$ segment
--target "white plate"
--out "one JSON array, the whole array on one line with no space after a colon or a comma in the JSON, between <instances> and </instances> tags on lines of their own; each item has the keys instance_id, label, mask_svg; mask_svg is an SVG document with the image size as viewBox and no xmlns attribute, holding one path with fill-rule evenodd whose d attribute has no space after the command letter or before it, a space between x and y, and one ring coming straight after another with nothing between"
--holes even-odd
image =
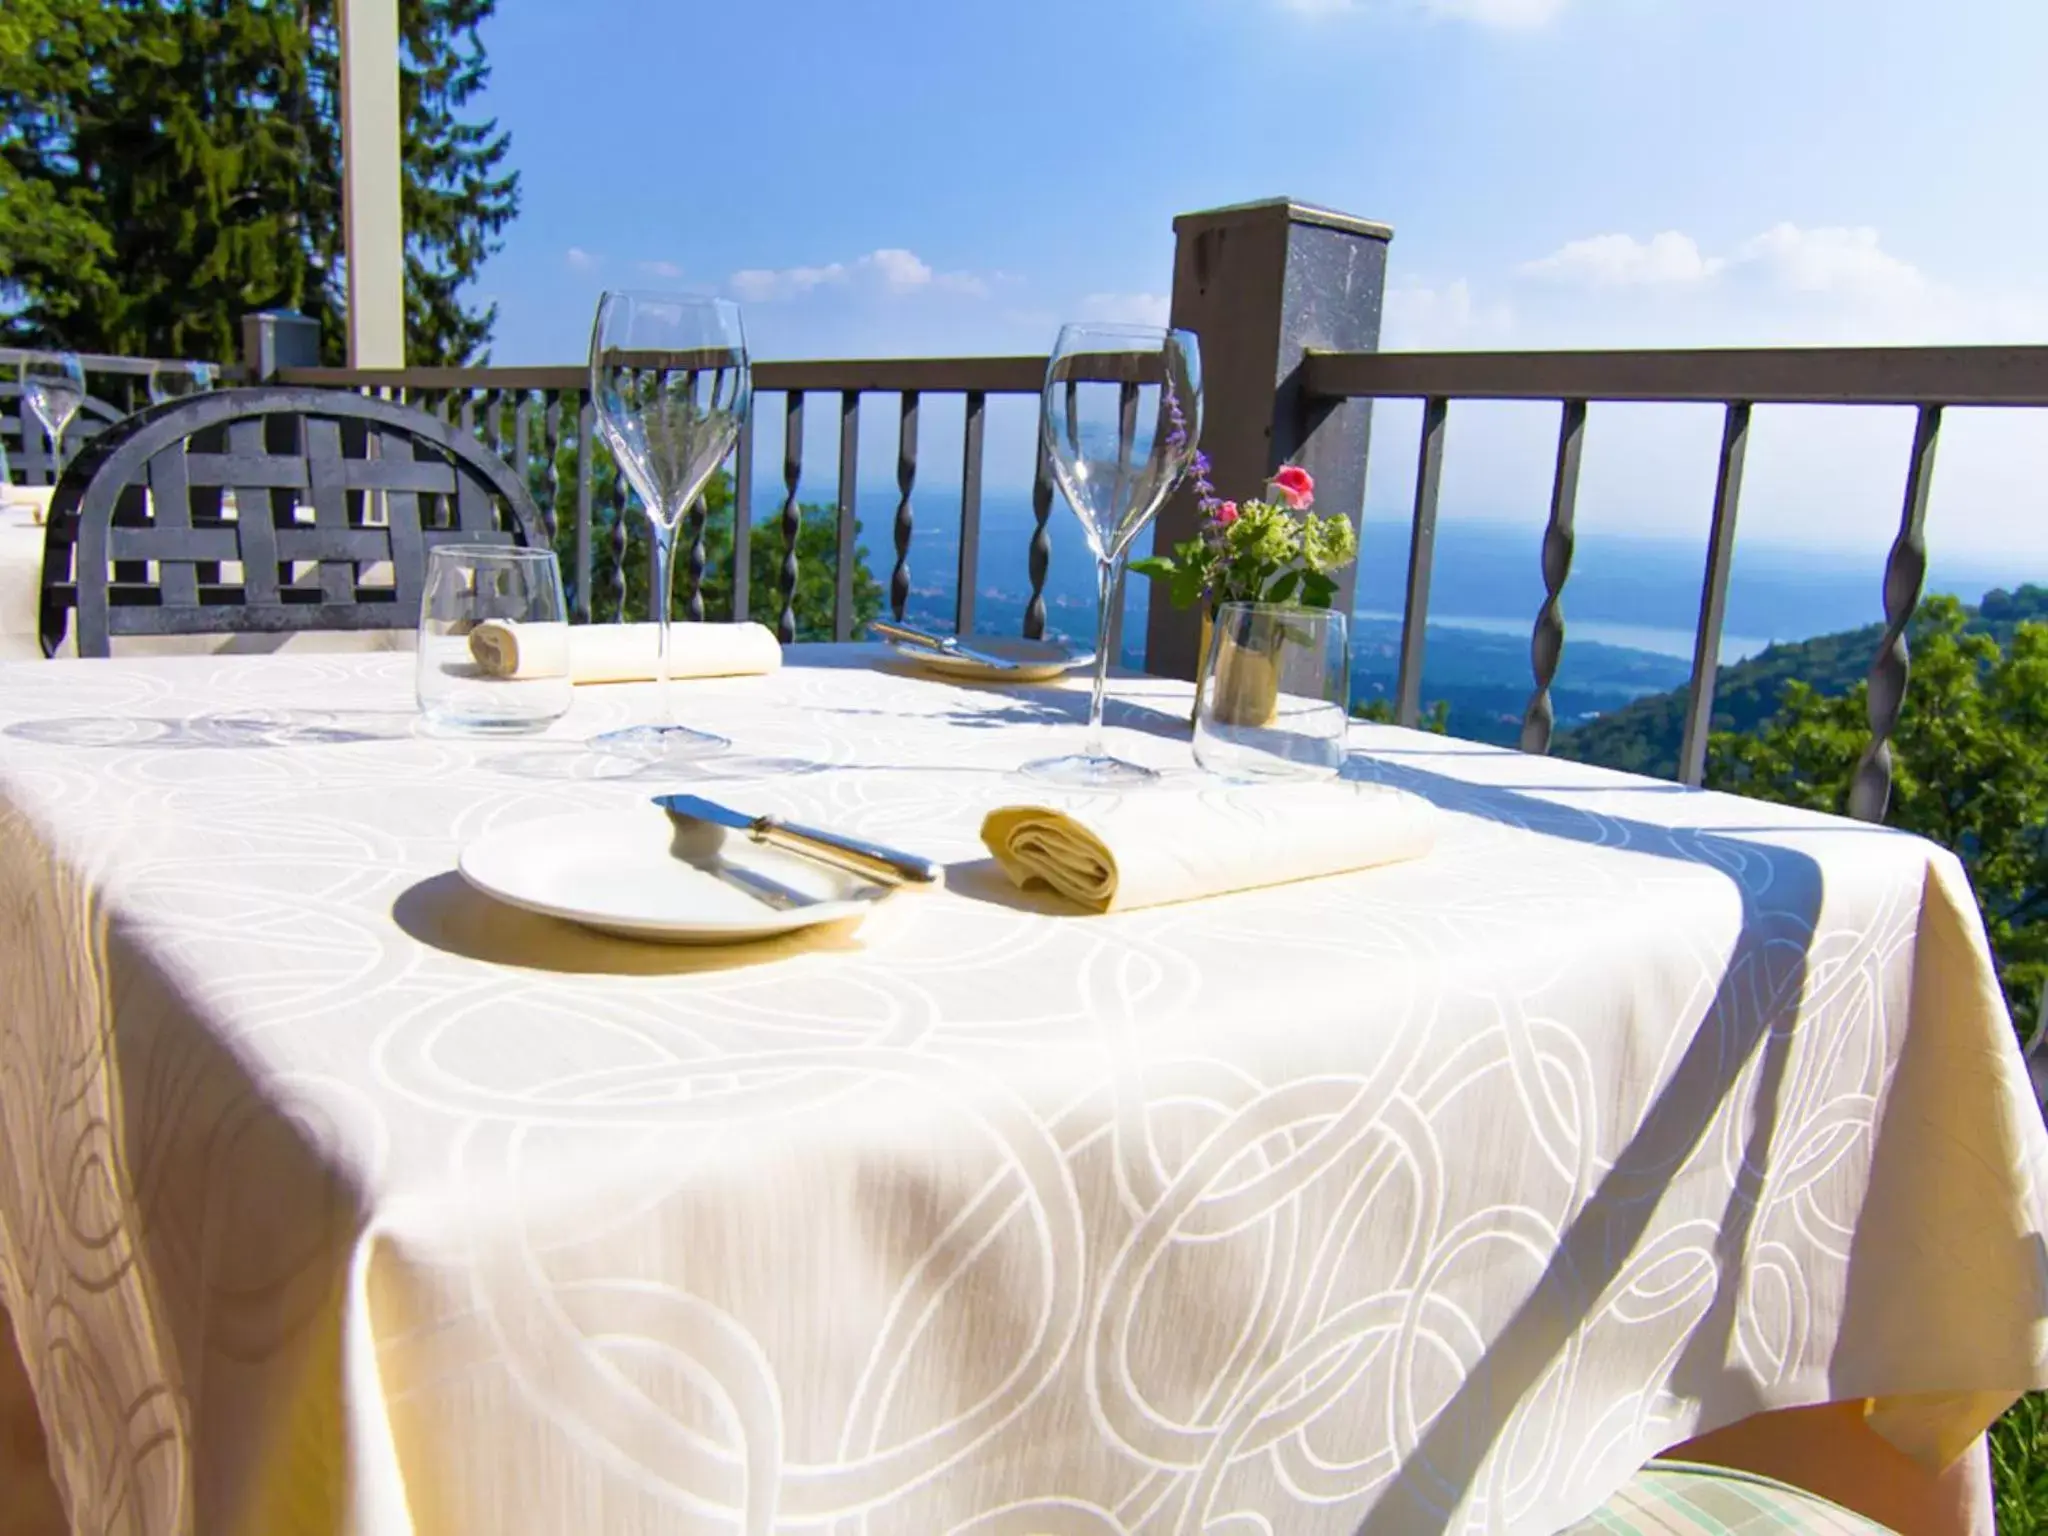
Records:
<instances>
[{"instance_id":1,"label":"white plate","mask_svg":"<svg viewBox=\"0 0 2048 1536\"><path fill-rule=\"evenodd\" d=\"M462 849L457 867L473 887L508 904L616 935L682 944L724 944L770 937L828 923L856 922L894 890L802 858L757 845L737 833L727 838L722 856L742 880L768 881L804 903L783 911L671 853L675 824L663 809L649 806L520 823L482 836Z\"/></svg>"},{"instance_id":2,"label":"white plate","mask_svg":"<svg viewBox=\"0 0 2048 1536\"><path fill-rule=\"evenodd\" d=\"M993 667L972 659L895 641L885 641L895 655L927 670L950 677L983 682L1034 683L1048 681L1092 660L1091 655L1078 653L1059 642L979 635L971 638L973 648L1020 664L1012 669Z\"/></svg>"}]
</instances>

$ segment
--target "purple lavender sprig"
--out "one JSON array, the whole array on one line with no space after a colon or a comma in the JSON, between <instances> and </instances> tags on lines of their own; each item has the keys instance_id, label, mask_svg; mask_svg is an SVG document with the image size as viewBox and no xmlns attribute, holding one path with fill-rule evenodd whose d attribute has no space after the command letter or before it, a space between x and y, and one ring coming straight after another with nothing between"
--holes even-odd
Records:
<instances>
[{"instance_id":1,"label":"purple lavender sprig","mask_svg":"<svg viewBox=\"0 0 2048 1536\"><path fill-rule=\"evenodd\" d=\"M1204 453L1197 448L1193 456L1189 473L1199 506L1206 518L1213 519L1221 503L1210 478L1210 465ZM1164 400L1170 423L1168 445L1176 453L1186 448L1188 443L1187 425L1175 391L1169 379L1164 385Z\"/></svg>"}]
</instances>

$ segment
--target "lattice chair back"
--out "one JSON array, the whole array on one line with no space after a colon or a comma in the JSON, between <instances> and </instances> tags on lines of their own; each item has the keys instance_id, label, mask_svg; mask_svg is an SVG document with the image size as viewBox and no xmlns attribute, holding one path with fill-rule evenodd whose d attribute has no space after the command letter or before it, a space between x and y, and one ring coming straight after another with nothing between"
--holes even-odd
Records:
<instances>
[{"instance_id":1,"label":"lattice chair back","mask_svg":"<svg viewBox=\"0 0 2048 1536\"><path fill-rule=\"evenodd\" d=\"M50 442L40 422L22 401L19 381L0 378L0 457L4 457L9 482L19 485L49 486L56 478ZM125 417L123 411L103 398L86 395L62 438L67 460L81 450L85 443Z\"/></svg>"},{"instance_id":2,"label":"lattice chair back","mask_svg":"<svg viewBox=\"0 0 2048 1536\"><path fill-rule=\"evenodd\" d=\"M541 518L512 470L469 434L415 407L341 391L281 388L228 389L148 409L111 428L72 461L53 496L45 534L41 615L41 648L52 656L62 644L67 613L76 615L78 655L105 657L113 637L349 630L409 630L418 622L428 550L442 543L546 545Z\"/></svg>"}]
</instances>

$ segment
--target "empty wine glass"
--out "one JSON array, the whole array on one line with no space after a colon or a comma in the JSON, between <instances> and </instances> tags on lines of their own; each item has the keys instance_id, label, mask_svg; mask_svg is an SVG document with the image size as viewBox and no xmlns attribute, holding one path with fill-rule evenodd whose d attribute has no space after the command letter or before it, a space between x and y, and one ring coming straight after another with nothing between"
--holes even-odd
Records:
<instances>
[{"instance_id":1,"label":"empty wine glass","mask_svg":"<svg viewBox=\"0 0 2048 1536\"><path fill-rule=\"evenodd\" d=\"M23 398L44 429L51 443L51 478L54 482L64 463L62 444L64 433L85 396L84 372L77 355L69 353L31 353L20 364L20 384Z\"/></svg>"},{"instance_id":2,"label":"empty wine glass","mask_svg":"<svg viewBox=\"0 0 2048 1536\"><path fill-rule=\"evenodd\" d=\"M1112 622L1131 545L1193 461L1200 430L1202 389L1198 342L1191 332L1150 327L1070 324L1062 328L1049 363L1041 400L1041 433L1059 488L1078 519L1097 564L1099 605L1094 675L1087 736L1081 753L1029 762L1022 771L1045 782L1085 789L1116 788L1155 779L1153 770L1108 756L1103 743L1103 715Z\"/></svg>"},{"instance_id":3,"label":"empty wine glass","mask_svg":"<svg viewBox=\"0 0 2048 1536\"><path fill-rule=\"evenodd\" d=\"M606 292L600 301L590 345L591 392L600 428L617 463L641 499L651 529L651 598L657 625L658 722L600 734L597 745L651 760L692 758L725 749L726 739L675 723L670 684L670 594L676 526L735 445L750 404L750 371L740 310L730 301L660 293Z\"/></svg>"},{"instance_id":4,"label":"empty wine glass","mask_svg":"<svg viewBox=\"0 0 2048 1536\"><path fill-rule=\"evenodd\" d=\"M149 375L148 392L152 404L160 405L211 391L216 387L216 373L212 365L201 362L160 362L153 366Z\"/></svg>"}]
</instances>

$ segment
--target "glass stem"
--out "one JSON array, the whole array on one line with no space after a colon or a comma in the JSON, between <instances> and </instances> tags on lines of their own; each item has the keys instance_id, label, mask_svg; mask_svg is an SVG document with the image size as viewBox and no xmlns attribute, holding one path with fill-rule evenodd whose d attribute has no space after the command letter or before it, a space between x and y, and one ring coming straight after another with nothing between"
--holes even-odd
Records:
<instances>
[{"instance_id":1,"label":"glass stem","mask_svg":"<svg viewBox=\"0 0 2048 1536\"><path fill-rule=\"evenodd\" d=\"M650 517L652 573L651 592L656 608L658 722L665 726L675 724L672 698L670 617L673 564L674 525L659 517Z\"/></svg>"},{"instance_id":2,"label":"glass stem","mask_svg":"<svg viewBox=\"0 0 2048 1536\"><path fill-rule=\"evenodd\" d=\"M1113 558L1100 558L1098 562L1099 603L1093 685L1084 754L1091 758L1104 758L1108 755L1104 746L1103 727L1107 674L1110 664L1111 638L1116 599L1120 591L1120 560Z\"/></svg>"}]
</instances>

